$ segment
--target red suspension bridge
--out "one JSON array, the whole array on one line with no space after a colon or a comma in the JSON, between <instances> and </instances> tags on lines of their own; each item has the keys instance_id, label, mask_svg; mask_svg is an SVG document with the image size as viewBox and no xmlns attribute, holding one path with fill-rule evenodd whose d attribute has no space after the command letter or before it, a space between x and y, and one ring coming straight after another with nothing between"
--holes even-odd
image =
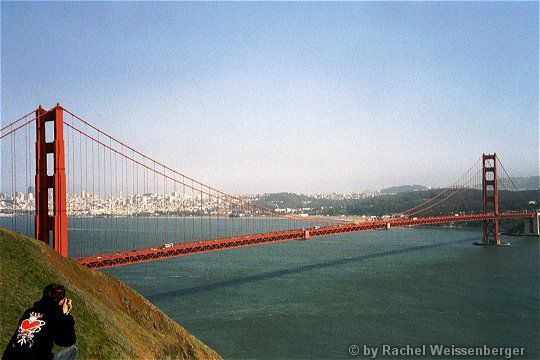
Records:
<instances>
[{"instance_id":1,"label":"red suspension bridge","mask_svg":"<svg viewBox=\"0 0 540 360\"><path fill-rule=\"evenodd\" d=\"M482 155L461 177L435 195L388 218L361 222L340 221L283 213L255 202L248 197L228 194L173 169L101 130L72 112L58 105L47 111L41 107L0 128L6 171L3 176L4 183L11 183L10 195L4 201L2 224L51 245L59 253L94 269L247 246L353 232L435 224L477 221L483 221L483 245L499 245L499 219L526 218L538 234L538 213L526 208L526 199L522 211L499 212L499 185L509 195L520 193L496 154ZM477 212L435 215L437 207L458 193L481 206Z\"/></svg>"}]
</instances>

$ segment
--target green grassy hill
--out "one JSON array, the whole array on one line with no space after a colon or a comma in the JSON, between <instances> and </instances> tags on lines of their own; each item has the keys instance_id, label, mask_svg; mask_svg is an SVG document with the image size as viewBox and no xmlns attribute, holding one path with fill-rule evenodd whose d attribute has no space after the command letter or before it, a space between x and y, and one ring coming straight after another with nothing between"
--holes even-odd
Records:
<instances>
[{"instance_id":1,"label":"green grassy hill","mask_svg":"<svg viewBox=\"0 0 540 360\"><path fill-rule=\"evenodd\" d=\"M0 227L0 353L4 350L24 310L40 298L44 287L53 282L65 285L67 290L67 296L73 300L73 313L81 359L135 359L220 358L218 354L204 344L146 300L139 294L111 276L85 268L76 263L57 254L44 244Z\"/></svg>"}]
</instances>

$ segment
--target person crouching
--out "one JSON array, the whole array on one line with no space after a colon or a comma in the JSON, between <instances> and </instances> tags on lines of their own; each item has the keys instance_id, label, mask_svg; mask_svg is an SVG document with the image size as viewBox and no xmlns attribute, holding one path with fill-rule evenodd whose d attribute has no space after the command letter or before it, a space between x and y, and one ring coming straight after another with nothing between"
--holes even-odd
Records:
<instances>
[{"instance_id":1,"label":"person crouching","mask_svg":"<svg viewBox=\"0 0 540 360\"><path fill-rule=\"evenodd\" d=\"M25 311L19 322L16 330L3 353L2 360L34 359L61 360L72 360L77 358L78 350L75 345L76 337L74 326L74 320L70 312L72 308L71 299L67 298L64 286L57 284L49 284L44 288L42 298L31 307ZM53 355L52 351L54 344L66 348Z\"/></svg>"}]
</instances>

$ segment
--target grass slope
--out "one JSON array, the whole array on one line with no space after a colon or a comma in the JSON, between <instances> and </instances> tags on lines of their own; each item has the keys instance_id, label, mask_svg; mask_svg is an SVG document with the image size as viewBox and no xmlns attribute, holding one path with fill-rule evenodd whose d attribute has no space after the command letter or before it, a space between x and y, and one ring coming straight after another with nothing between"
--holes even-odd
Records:
<instances>
[{"instance_id":1,"label":"grass slope","mask_svg":"<svg viewBox=\"0 0 540 360\"><path fill-rule=\"evenodd\" d=\"M90 270L68 259L63 258L44 244L0 227L0 353L4 350L24 310L40 298L45 285L53 282L65 285L67 290L67 296L73 300L74 307L72 313L75 319L77 342L81 359L133 359L220 358L220 356L164 314L140 295L115 278L99 272Z\"/></svg>"}]
</instances>

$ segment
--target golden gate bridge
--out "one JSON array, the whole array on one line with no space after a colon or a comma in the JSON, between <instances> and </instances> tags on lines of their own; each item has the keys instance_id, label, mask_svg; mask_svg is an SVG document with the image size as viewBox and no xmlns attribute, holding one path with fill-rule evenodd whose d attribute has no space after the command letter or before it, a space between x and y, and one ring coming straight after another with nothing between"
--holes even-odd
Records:
<instances>
[{"instance_id":1,"label":"golden gate bridge","mask_svg":"<svg viewBox=\"0 0 540 360\"><path fill-rule=\"evenodd\" d=\"M527 202L523 200L523 210L499 212L499 187L510 194L519 194L518 189L496 154L484 154L460 177L437 194L388 218L360 222L342 221L283 213L257 203L246 197L228 194L171 168L103 131L81 117L58 105L49 110L38 108L0 128L0 139L8 150L6 169L10 170L11 198L11 229L35 235L35 239L50 244L55 251L84 265L96 269L234 248L353 232L435 224L483 221L482 245L501 245L499 234L499 219L526 218L538 228L538 212L527 208ZM481 210L475 213L434 214L434 209L459 193L469 193L468 201L481 203ZM25 201L17 198L17 191L32 188Z\"/></svg>"}]
</instances>

